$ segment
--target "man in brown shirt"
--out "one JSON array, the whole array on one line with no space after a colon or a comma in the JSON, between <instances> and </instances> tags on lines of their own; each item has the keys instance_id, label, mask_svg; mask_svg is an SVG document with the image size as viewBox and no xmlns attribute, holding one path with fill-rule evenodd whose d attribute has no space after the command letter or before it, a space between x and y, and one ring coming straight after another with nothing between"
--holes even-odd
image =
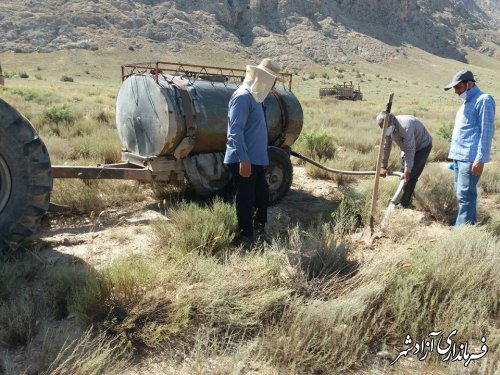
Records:
<instances>
[{"instance_id":1,"label":"man in brown shirt","mask_svg":"<svg viewBox=\"0 0 500 375\"><path fill-rule=\"evenodd\" d=\"M432 137L419 119L410 115L403 115L395 116L390 113L383 149L383 155L382 164L380 172L381 177L387 177L387 165L392 146L393 139L403 152L401 163L401 172L403 172L401 179L405 179L406 183L403 189L403 194L400 203L403 208L409 208L417 181L424 168L432 147ZM382 128L386 113L382 111L377 117L377 125Z\"/></svg>"}]
</instances>

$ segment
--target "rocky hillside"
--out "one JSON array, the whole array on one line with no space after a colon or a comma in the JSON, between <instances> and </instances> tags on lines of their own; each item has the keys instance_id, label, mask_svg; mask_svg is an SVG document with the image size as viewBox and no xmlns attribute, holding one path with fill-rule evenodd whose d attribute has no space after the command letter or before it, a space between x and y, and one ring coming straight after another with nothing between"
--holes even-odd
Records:
<instances>
[{"instance_id":1,"label":"rocky hillside","mask_svg":"<svg viewBox=\"0 0 500 375\"><path fill-rule=\"evenodd\" d=\"M299 65L312 61L348 62L361 59L377 62L390 58L404 57L404 45L412 45L437 55L465 61L468 48L500 59L500 0L311 0L305 1L283 0L170 0L2 0L0 4L0 51L13 50L17 51L50 50L65 48L79 48L94 49L107 47L140 48L150 43L162 43L167 50L176 51L186 44L212 40L229 51L256 57L268 55L270 51L288 65Z\"/></svg>"}]
</instances>

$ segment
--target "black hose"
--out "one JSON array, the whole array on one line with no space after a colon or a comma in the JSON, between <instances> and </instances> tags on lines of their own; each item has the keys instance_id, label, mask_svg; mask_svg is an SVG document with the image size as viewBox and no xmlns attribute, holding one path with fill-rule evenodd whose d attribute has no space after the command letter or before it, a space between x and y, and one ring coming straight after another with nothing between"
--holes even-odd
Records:
<instances>
[{"instance_id":1,"label":"black hose","mask_svg":"<svg viewBox=\"0 0 500 375\"><path fill-rule=\"evenodd\" d=\"M329 172L334 173L349 175L375 175L377 171L356 171L340 170L327 167L301 154L290 149L290 154L307 162L321 169L325 170ZM389 171L388 174L390 176L397 176L401 178L402 174L401 172Z\"/></svg>"}]
</instances>

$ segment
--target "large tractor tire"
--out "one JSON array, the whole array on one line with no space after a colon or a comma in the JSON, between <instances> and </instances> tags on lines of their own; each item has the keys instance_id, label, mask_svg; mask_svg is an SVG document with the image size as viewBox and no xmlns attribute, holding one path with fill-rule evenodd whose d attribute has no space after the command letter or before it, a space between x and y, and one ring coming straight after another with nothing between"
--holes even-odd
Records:
<instances>
[{"instance_id":1,"label":"large tractor tire","mask_svg":"<svg viewBox=\"0 0 500 375\"><path fill-rule=\"evenodd\" d=\"M49 155L45 146L36 131L27 119L16 110L0 98L0 250L15 249L21 241L36 234L39 228L42 217L48 209L52 187L51 165Z\"/></svg>"},{"instance_id":2,"label":"large tractor tire","mask_svg":"<svg viewBox=\"0 0 500 375\"><path fill-rule=\"evenodd\" d=\"M269 205L273 205L279 202L286 194L291 187L293 176L293 169L290 158L290 155L285 149L272 146L268 148L269 160L269 165L266 170L266 177L269 188L269 199L268 201Z\"/></svg>"}]
</instances>

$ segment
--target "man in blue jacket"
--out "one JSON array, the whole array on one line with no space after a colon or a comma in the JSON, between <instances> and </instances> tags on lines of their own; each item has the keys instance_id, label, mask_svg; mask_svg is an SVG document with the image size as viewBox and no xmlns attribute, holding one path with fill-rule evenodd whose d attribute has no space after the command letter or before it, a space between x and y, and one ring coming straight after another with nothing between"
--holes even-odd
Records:
<instances>
[{"instance_id":1,"label":"man in blue jacket","mask_svg":"<svg viewBox=\"0 0 500 375\"><path fill-rule=\"evenodd\" d=\"M455 75L450 83L444 87L444 90L454 89L455 93L462 99L463 103L456 115L450 150L448 157L454 161L455 181L455 191L459 206L455 226L467 224L475 224L477 220L476 214L477 184L484 168L484 164L490 160L490 153L492 140L494 133L495 101L491 96L480 91L475 82L473 72L466 70L460 70Z\"/></svg>"},{"instance_id":2,"label":"man in blue jacket","mask_svg":"<svg viewBox=\"0 0 500 375\"><path fill-rule=\"evenodd\" d=\"M261 232L265 241L271 241L263 229L267 221L268 187L265 175L265 167L269 164L268 153L268 133L264 108L262 103L272 88L279 74L280 66L267 57L257 66L247 65L245 78L243 83L233 94L229 102L227 140L224 162L231 170L234 185L236 189L236 209L239 232L238 239L247 244L251 243L254 238L254 209L257 229Z\"/></svg>"}]
</instances>

